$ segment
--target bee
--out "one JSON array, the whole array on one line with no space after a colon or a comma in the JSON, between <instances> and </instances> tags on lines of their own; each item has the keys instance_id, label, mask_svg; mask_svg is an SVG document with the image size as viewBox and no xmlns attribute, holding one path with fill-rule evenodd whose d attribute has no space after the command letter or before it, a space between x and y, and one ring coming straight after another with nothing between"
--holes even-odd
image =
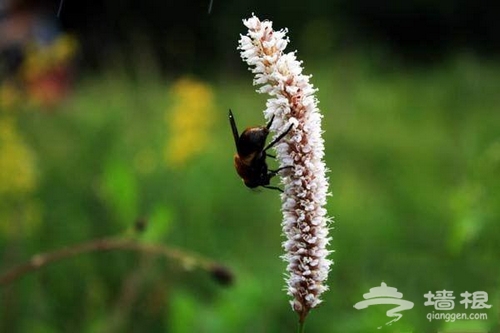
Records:
<instances>
[{"instance_id":1,"label":"bee","mask_svg":"<svg viewBox=\"0 0 500 333\"><path fill-rule=\"evenodd\" d=\"M278 174L283 169L291 168L293 166L287 166L279 168L275 170L269 170L266 161L266 157L276 158L275 156L268 154L267 150L271 148L279 142L292 128L293 123L282 133L266 146L265 143L274 118L274 115L266 126L259 126L246 128L240 136L238 132L235 120L232 111L229 109L229 119L237 151L234 157L234 165L238 174L242 179L245 185L250 188L255 188L259 186L270 189L276 190L283 192L279 187L269 185L271 178Z\"/></svg>"}]
</instances>

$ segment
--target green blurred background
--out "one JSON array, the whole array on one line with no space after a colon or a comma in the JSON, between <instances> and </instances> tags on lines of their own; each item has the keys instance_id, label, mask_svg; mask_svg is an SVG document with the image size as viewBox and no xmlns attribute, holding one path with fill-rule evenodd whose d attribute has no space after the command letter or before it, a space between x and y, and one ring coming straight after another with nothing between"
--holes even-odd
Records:
<instances>
[{"instance_id":1,"label":"green blurred background","mask_svg":"<svg viewBox=\"0 0 500 333\"><path fill-rule=\"evenodd\" d=\"M130 251L101 252L76 256L53 264L0 287L0 332L44 333L61 332L295 332L297 317L292 311L285 293L279 193L270 190L248 190L235 173L232 160L235 149L226 113L231 107L240 128L262 124L266 97L256 94L251 75L236 50L239 34L246 32L241 20L254 14L274 21L275 28L290 28L290 51L296 50L316 88L322 114L331 192L327 208L336 221L332 226L332 267L323 304L309 314L305 332L500 332L500 74L498 20L494 9L471 1L418 1L374 3L366 1L229 3L216 0L180 3L148 1L65 1L58 17L59 2L0 1L1 71L0 110L0 275L33 255L105 237L119 236L146 244L156 244L202 255L230 268L235 278L232 286L221 286L204 269L193 269L176 261ZM383 281L416 304L391 326L386 326L388 305L373 306L359 311L352 307L371 289ZM425 304L424 294L446 289L455 292L455 309L441 312ZM488 320L430 321L425 318L431 312L486 313ZM488 292L490 309L465 310L460 293L482 291ZM133 231L136 219L148 221L143 233Z\"/></svg>"}]
</instances>

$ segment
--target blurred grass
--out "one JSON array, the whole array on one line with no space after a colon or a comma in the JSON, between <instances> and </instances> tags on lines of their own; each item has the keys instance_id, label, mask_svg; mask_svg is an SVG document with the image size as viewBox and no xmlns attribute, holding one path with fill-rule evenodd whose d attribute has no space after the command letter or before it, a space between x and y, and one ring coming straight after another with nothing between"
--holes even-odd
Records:
<instances>
[{"instance_id":1,"label":"blurred grass","mask_svg":"<svg viewBox=\"0 0 500 333\"><path fill-rule=\"evenodd\" d=\"M2 232L0 236L1 272L37 253L95 238L128 232L137 217L149 217L150 227L143 239L200 252L231 266L236 274L236 286L222 289L201 272L184 271L175 265L129 253L106 253L83 256L51 266L2 289L0 299L0 332L294 332L297 317L290 309L283 288L284 264L281 260L280 198L274 191L252 191L244 187L232 167L233 144L226 112L231 107L240 127L262 124L265 96L258 96L251 85L251 78L219 77L207 83L215 96L207 138L198 140L203 149L178 168L165 163L164 153L170 139L168 120L176 102L172 81L162 81L150 73L131 79L117 69L81 79L73 95L50 114L29 108L16 115L19 131L35 153L39 180L36 191L20 201L2 204ZM354 310L353 305L362 299L362 294L384 281L404 294L404 298L415 302L415 308L403 313L403 318L382 332L434 332L451 327L443 321L428 322L424 315L434 309L423 306L425 292L445 289L454 291L457 303L454 312L466 312L458 302L460 292L487 291L490 296L487 321L457 322L454 327L498 332L500 227L500 112L500 66L462 55L436 68L378 68L362 57L354 55L323 62L305 63L306 73L312 73L324 119L326 158L333 195L328 202L328 212L336 218L332 229L333 267L324 304L309 315L307 332L369 332L388 321L384 309ZM35 201L41 220L29 233L29 220L22 213Z\"/></svg>"}]
</instances>

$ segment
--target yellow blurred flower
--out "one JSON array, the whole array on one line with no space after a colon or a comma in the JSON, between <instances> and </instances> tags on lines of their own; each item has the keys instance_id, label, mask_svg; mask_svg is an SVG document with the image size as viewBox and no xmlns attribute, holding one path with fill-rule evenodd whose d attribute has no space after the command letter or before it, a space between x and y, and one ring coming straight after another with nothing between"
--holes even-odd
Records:
<instances>
[{"instance_id":1,"label":"yellow blurred flower","mask_svg":"<svg viewBox=\"0 0 500 333\"><path fill-rule=\"evenodd\" d=\"M182 78L173 85L171 90L174 101L173 106L166 111L165 118L170 136L165 149L165 159L167 164L175 168L184 165L190 158L204 150L209 143L210 138L209 131L212 123L214 103L214 94L211 88L208 84L189 78Z\"/></svg>"},{"instance_id":2,"label":"yellow blurred flower","mask_svg":"<svg viewBox=\"0 0 500 333\"><path fill-rule=\"evenodd\" d=\"M35 79L47 72L51 71L55 68L68 65L74 58L78 49L78 43L74 36L67 34L63 34L47 46L29 45L26 50L25 57L21 70L22 76L25 80L30 81Z\"/></svg>"},{"instance_id":3,"label":"yellow blurred flower","mask_svg":"<svg viewBox=\"0 0 500 333\"><path fill-rule=\"evenodd\" d=\"M0 118L0 198L3 196L17 196L31 193L35 189L37 182L37 177L35 167L35 157L34 153L28 145L24 142L22 137L16 127L15 120L11 117L4 116Z\"/></svg>"},{"instance_id":4,"label":"yellow blurred flower","mask_svg":"<svg viewBox=\"0 0 500 333\"><path fill-rule=\"evenodd\" d=\"M75 56L76 52L78 49L78 43L75 37L68 34L64 34L58 38L51 46L51 51L49 51L53 54L54 62L56 63L67 62L72 60Z\"/></svg>"}]
</instances>

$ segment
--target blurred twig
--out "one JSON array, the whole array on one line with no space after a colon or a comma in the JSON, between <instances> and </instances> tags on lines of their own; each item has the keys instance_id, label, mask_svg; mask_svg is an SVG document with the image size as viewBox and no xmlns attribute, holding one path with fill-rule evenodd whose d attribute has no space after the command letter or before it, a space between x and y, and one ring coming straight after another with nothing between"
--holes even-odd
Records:
<instances>
[{"instance_id":1,"label":"blurred twig","mask_svg":"<svg viewBox=\"0 0 500 333\"><path fill-rule=\"evenodd\" d=\"M65 0L61 0L60 3L57 13L57 16L59 19L61 11L62 10L63 2Z\"/></svg>"},{"instance_id":2,"label":"blurred twig","mask_svg":"<svg viewBox=\"0 0 500 333\"><path fill-rule=\"evenodd\" d=\"M140 260L139 266L124 278L122 282L120 295L113 307L111 314L104 327L99 331L109 333L120 332L124 332L131 319L131 314L134 304L139 296L141 290L144 286L147 275L153 263L153 258L146 253L141 253L145 260Z\"/></svg>"},{"instance_id":3,"label":"blurred twig","mask_svg":"<svg viewBox=\"0 0 500 333\"><path fill-rule=\"evenodd\" d=\"M92 252L103 252L119 250L140 252L152 255L160 255L170 259L178 261L186 268L199 268L207 271L220 283L226 285L232 283L232 274L229 269L216 262L206 258L192 254L187 253L179 249L171 248L163 245L147 244L128 239L114 237L95 240L48 252L35 255L28 261L13 268L0 276L0 286L8 285L26 274L40 269L52 263L79 255Z\"/></svg>"}]
</instances>

